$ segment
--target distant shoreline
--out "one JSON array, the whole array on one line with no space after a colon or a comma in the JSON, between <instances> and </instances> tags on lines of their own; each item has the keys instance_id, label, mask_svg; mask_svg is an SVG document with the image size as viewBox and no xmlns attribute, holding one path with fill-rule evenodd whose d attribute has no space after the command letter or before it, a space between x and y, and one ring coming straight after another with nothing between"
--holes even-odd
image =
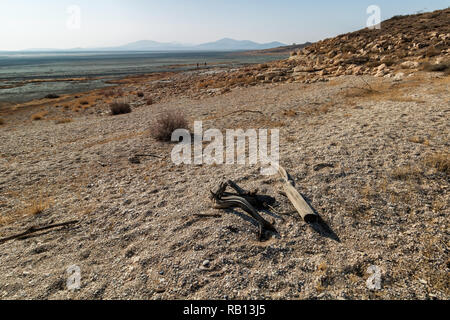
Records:
<instances>
[{"instance_id":1,"label":"distant shoreline","mask_svg":"<svg viewBox=\"0 0 450 320\"><path fill-rule=\"evenodd\" d=\"M241 53L220 52L174 53L154 53L136 52L132 53L106 52L77 53L71 52L67 54L59 52L46 53L40 52L36 53L14 54L7 56L0 56L0 104L23 103L43 98L48 94L71 94L109 87L113 82L133 76L141 76L155 73L168 72L179 72L213 68L230 68L284 59L286 54L278 54L259 56L253 56Z\"/></svg>"}]
</instances>

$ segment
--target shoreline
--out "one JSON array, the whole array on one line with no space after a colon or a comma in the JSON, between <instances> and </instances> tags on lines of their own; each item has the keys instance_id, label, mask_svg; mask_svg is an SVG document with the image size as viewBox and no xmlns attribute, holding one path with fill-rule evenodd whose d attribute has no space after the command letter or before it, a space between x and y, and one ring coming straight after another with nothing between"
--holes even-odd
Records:
<instances>
[{"instance_id":1,"label":"shoreline","mask_svg":"<svg viewBox=\"0 0 450 320\"><path fill-rule=\"evenodd\" d=\"M42 74L38 74L40 65L36 67L32 65L18 68L18 76L14 75L14 69L0 75L0 99L2 103L20 103L29 102L49 93L60 94L79 93L84 92L89 88L97 89L108 87L108 83L134 76L145 76L154 73L192 71L205 69L243 67L257 63L261 60L272 62L287 57L287 54L274 54L268 55L263 58L251 58L240 52L235 54L215 52L205 56L193 57L188 55L184 57L170 54L166 57L153 56L150 52L142 58L136 58L132 55L107 56L102 60L95 57L80 61L83 65L80 70L76 69L76 62L69 59L63 61L63 67L55 65L54 67L51 61L47 69L43 68ZM89 64L101 63L100 67L89 68ZM106 70L105 66L112 66ZM25 72L21 77L20 72Z\"/></svg>"}]
</instances>

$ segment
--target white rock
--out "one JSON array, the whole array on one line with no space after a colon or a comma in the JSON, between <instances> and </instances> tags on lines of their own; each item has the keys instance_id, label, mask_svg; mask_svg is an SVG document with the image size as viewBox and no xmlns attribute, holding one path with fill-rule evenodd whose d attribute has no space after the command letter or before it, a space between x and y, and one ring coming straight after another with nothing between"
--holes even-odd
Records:
<instances>
[{"instance_id":1,"label":"white rock","mask_svg":"<svg viewBox=\"0 0 450 320\"><path fill-rule=\"evenodd\" d=\"M400 65L400 66L405 69L413 69L418 67L419 65L419 63L415 61L406 61L404 62Z\"/></svg>"},{"instance_id":2,"label":"white rock","mask_svg":"<svg viewBox=\"0 0 450 320\"><path fill-rule=\"evenodd\" d=\"M384 70L384 68L385 70L387 66L385 65L387 64L380 64L382 65L378 66L377 70L380 71Z\"/></svg>"},{"instance_id":3,"label":"white rock","mask_svg":"<svg viewBox=\"0 0 450 320\"><path fill-rule=\"evenodd\" d=\"M393 81L402 81L404 79L405 75L404 73L400 72L401 73L398 73L393 77Z\"/></svg>"}]
</instances>

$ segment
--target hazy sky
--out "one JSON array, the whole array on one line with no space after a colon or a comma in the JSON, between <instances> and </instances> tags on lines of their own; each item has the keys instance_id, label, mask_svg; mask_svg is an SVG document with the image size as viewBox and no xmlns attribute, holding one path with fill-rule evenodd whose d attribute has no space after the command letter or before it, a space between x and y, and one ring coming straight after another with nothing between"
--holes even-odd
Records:
<instances>
[{"instance_id":1,"label":"hazy sky","mask_svg":"<svg viewBox=\"0 0 450 320\"><path fill-rule=\"evenodd\" d=\"M199 43L213 41L226 37L242 40L251 40L259 42L281 41L287 44L318 40L365 27L368 16L365 11L369 5L375 4L381 8L382 20L400 14L410 14L422 10L429 11L450 7L450 0L370 0L335 1L329 0L315 1L271 0L116 0L0 0L0 50L17 50L29 48L64 48L113 46L141 40L152 40L166 42ZM77 5L81 11L79 29L76 17L68 12L68 7Z\"/></svg>"}]
</instances>

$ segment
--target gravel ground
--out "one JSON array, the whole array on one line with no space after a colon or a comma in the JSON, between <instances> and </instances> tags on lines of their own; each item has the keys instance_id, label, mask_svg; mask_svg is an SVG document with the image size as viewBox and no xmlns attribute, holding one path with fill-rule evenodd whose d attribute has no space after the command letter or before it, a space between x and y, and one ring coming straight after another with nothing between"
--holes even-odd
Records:
<instances>
[{"instance_id":1,"label":"gravel ground","mask_svg":"<svg viewBox=\"0 0 450 320\"><path fill-rule=\"evenodd\" d=\"M58 124L53 120L30 121L29 116L37 110L23 108L4 116L5 124L0 126L0 196L1 238L21 232L33 226L78 219L78 224L67 228L48 230L27 238L0 243L0 299L394 299L449 299L449 179L448 170L450 98L448 76L421 74L398 82L366 76L366 80L371 86L384 89L372 93L352 88L365 85L358 76L346 76L324 83L267 84L237 88L217 96L188 97L181 94L166 97L149 106L139 100L132 101L133 113L111 117L101 103L67 123ZM173 144L158 142L148 134L153 120L170 109L183 111L191 122L202 119L204 128L280 128L280 162L296 180L297 187L328 226L309 225L299 219L287 199L278 193L281 187L279 176L261 176L258 166L219 165L173 165L170 156ZM269 220L275 220L279 236L265 242L258 242L255 222L240 210L212 209L209 193L225 178L235 180L244 189L254 189L277 198L276 210L260 213ZM66 290L67 267L77 265L81 272L81 287L75 291ZM372 290L366 285L372 265L381 271L381 289ZM130 156L152 153L164 158L142 157L140 164L129 163ZM147 83L127 83L124 90L147 90ZM255 113L227 114L242 109L261 111L264 115Z\"/></svg>"}]
</instances>

